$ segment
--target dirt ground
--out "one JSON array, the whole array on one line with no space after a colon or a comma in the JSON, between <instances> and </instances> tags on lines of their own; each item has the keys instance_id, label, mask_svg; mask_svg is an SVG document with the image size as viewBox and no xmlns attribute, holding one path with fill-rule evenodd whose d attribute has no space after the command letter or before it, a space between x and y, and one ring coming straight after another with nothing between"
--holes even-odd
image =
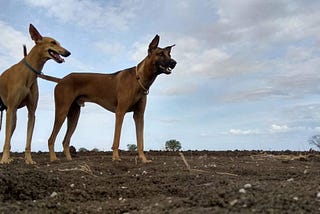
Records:
<instances>
[{"instance_id":1,"label":"dirt ground","mask_svg":"<svg viewBox=\"0 0 320 214\"><path fill-rule=\"evenodd\" d=\"M79 152L73 161L67 161L59 152L60 162L50 163L48 153L33 153L33 159L38 163L34 165L25 165L22 153L13 153L14 163L7 165L0 165L0 213L149 213L285 213L320 213L320 159L318 153L243 151L212 152L208 151L184 151L183 155L173 152L160 152L152 151L146 152L147 157L154 161L149 164L143 164L137 160L136 154L121 151L122 162L111 162L111 152Z\"/></svg>"}]
</instances>

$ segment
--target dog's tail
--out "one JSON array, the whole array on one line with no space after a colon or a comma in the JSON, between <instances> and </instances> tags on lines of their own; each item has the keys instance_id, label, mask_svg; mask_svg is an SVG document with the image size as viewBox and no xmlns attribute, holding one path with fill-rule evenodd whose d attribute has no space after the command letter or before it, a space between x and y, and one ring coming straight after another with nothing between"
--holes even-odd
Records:
<instances>
[{"instance_id":1,"label":"dog's tail","mask_svg":"<svg viewBox=\"0 0 320 214\"><path fill-rule=\"evenodd\" d=\"M38 75L38 77L40 77L42 79L58 83L61 81L61 78L59 78L55 77L42 74Z\"/></svg>"},{"instance_id":2,"label":"dog's tail","mask_svg":"<svg viewBox=\"0 0 320 214\"><path fill-rule=\"evenodd\" d=\"M25 58L27 55L27 49L25 43L23 46L23 52Z\"/></svg>"},{"instance_id":3,"label":"dog's tail","mask_svg":"<svg viewBox=\"0 0 320 214\"><path fill-rule=\"evenodd\" d=\"M42 78L42 79L58 83L59 81L60 83L61 78L54 77L42 74L41 74L37 76L41 78ZM27 55L27 49L25 43L23 46L23 52L25 58ZM0 120L2 117L2 113L1 111ZM0 131L1 129L1 123L0 125Z\"/></svg>"},{"instance_id":4,"label":"dog's tail","mask_svg":"<svg viewBox=\"0 0 320 214\"><path fill-rule=\"evenodd\" d=\"M3 102L1 98L0 99L0 131L2 126L3 111L7 109L7 108Z\"/></svg>"},{"instance_id":5,"label":"dog's tail","mask_svg":"<svg viewBox=\"0 0 320 214\"><path fill-rule=\"evenodd\" d=\"M1 132L2 125L3 111L1 111L0 114L0 130Z\"/></svg>"}]
</instances>

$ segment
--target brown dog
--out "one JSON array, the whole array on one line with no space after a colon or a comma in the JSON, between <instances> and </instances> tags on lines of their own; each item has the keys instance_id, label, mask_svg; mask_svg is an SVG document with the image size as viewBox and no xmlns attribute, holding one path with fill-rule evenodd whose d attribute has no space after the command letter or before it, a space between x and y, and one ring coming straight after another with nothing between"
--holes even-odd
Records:
<instances>
[{"instance_id":1,"label":"brown dog","mask_svg":"<svg viewBox=\"0 0 320 214\"><path fill-rule=\"evenodd\" d=\"M77 125L80 112L80 106L84 106L84 102L93 102L116 114L116 119L113 146L113 160L120 160L119 154L118 150L122 125L125 113L133 111L133 115L136 127L137 144L139 156L143 162L149 162L145 156L143 151L144 145L143 135L144 121L144 114L147 98L149 88L159 74L163 73L170 74L172 69L176 66L176 61L172 59L170 53L173 46L169 46L165 48L158 48L159 37L157 34L150 44L147 57L135 67L127 69L111 74L85 73L72 73L60 80L57 80L58 83L55 89L54 95L55 99L55 120L53 129L48 142L51 162L57 160L54 150L54 144L58 133L66 117L67 117L67 131L63 141L64 154L68 160L72 159L70 154L69 147L70 139Z\"/></svg>"},{"instance_id":2,"label":"brown dog","mask_svg":"<svg viewBox=\"0 0 320 214\"><path fill-rule=\"evenodd\" d=\"M0 163L9 163L13 160L10 158L11 138L16 126L16 115L17 109L26 106L28 110L28 119L27 136L25 152L25 162L28 164L35 164L31 157L31 145L32 137L35 121L35 114L38 98L38 92L37 77L41 72L44 65L47 60L52 59L59 63L65 62L59 55L66 57L70 55L70 52L63 48L57 41L52 38L42 36L32 24L30 24L29 29L30 36L35 43L35 45L32 49L29 54L24 57L20 62L14 65L1 74L0 79L0 110L2 111L6 109L6 126L5 141L3 151L3 155Z\"/></svg>"}]
</instances>

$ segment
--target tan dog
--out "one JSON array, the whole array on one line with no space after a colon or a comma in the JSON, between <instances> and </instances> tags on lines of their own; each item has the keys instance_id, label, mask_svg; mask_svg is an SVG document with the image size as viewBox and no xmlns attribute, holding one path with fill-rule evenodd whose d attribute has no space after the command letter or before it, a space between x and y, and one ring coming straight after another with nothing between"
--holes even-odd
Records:
<instances>
[{"instance_id":1,"label":"tan dog","mask_svg":"<svg viewBox=\"0 0 320 214\"><path fill-rule=\"evenodd\" d=\"M44 65L47 60L52 59L59 63L65 62L59 55L66 57L70 55L70 52L62 47L60 45L57 41L51 38L42 36L32 24L30 24L29 29L30 36L35 43L35 45L32 49L29 54L24 57L20 62L14 65L2 73L0 77L0 110L2 111L6 109L6 124L5 141L3 151L3 155L0 163L9 163L14 159L10 159L11 138L16 126L16 115L17 109L26 106L28 110L28 119L27 136L25 152L25 162L28 164L35 164L31 157L31 145L32 137L35 121L35 112L37 107L38 95L37 77L41 72Z\"/></svg>"},{"instance_id":2,"label":"tan dog","mask_svg":"<svg viewBox=\"0 0 320 214\"><path fill-rule=\"evenodd\" d=\"M58 132L67 116L67 131L63 141L64 154L68 160L72 160L69 149L69 145L71 137L77 125L80 113L80 106L84 106L84 102L93 102L116 114L116 119L113 146L113 160L120 160L119 154L118 150L122 125L125 113L133 111L133 115L136 127L137 144L139 157L144 162L149 162L144 154L144 142L143 138L144 120L144 114L147 98L149 88L159 74L163 73L170 74L172 69L176 66L176 61L172 59L170 53L173 46L169 46L165 48L158 48L159 37L157 34L150 44L147 57L135 67L127 69L111 74L85 73L72 73L60 80L57 80L58 84L55 88L55 120L53 129L48 142L51 162L57 160L54 150L54 145Z\"/></svg>"}]
</instances>

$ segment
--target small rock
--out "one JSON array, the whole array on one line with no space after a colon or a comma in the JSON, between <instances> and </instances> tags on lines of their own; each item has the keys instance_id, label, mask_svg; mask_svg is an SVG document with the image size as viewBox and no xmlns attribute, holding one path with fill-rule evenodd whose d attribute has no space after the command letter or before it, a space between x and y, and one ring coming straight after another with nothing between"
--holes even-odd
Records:
<instances>
[{"instance_id":1,"label":"small rock","mask_svg":"<svg viewBox=\"0 0 320 214\"><path fill-rule=\"evenodd\" d=\"M291 182L295 180L292 178L287 179L288 182Z\"/></svg>"},{"instance_id":2,"label":"small rock","mask_svg":"<svg viewBox=\"0 0 320 214\"><path fill-rule=\"evenodd\" d=\"M234 199L236 200L231 200L233 201L229 202L230 206L233 206L237 204L238 203L238 199Z\"/></svg>"},{"instance_id":3,"label":"small rock","mask_svg":"<svg viewBox=\"0 0 320 214\"><path fill-rule=\"evenodd\" d=\"M239 193L243 193L244 195L246 192L247 191L243 188L241 188L240 190L239 188Z\"/></svg>"},{"instance_id":4,"label":"small rock","mask_svg":"<svg viewBox=\"0 0 320 214\"><path fill-rule=\"evenodd\" d=\"M293 200L298 201L298 197L294 196L296 197L293 197Z\"/></svg>"},{"instance_id":5,"label":"small rock","mask_svg":"<svg viewBox=\"0 0 320 214\"><path fill-rule=\"evenodd\" d=\"M53 193L49 196L51 197L52 197L52 198L57 196L59 194L56 192L51 192Z\"/></svg>"},{"instance_id":6,"label":"small rock","mask_svg":"<svg viewBox=\"0 0 320 214\"><path fill-rule=\"evenodd\" d=\"M70 184L70 187L73 188L74 188L75 185L74 184Z\"/></svg>"},{"instance_id":7,"label":"small rock","mask_svg":"<svg viewBox=\"0 0 320 214\"><path fill-rule=\"evenodd\" d=\"M318 192L316 196L318 197L316 198L320 198L320 192Z\"/></svg>"},{"instance_id":8,"label":"small rock","mask_svg":"<svg viewBox=\"0 0 320 214\"><path fill-rule=\"evenodd\" d=\"M252 185L248 183L249 184L245 184L244 187L246 189L253 187L252 186Z\"/></svg>"}]
</instances>

